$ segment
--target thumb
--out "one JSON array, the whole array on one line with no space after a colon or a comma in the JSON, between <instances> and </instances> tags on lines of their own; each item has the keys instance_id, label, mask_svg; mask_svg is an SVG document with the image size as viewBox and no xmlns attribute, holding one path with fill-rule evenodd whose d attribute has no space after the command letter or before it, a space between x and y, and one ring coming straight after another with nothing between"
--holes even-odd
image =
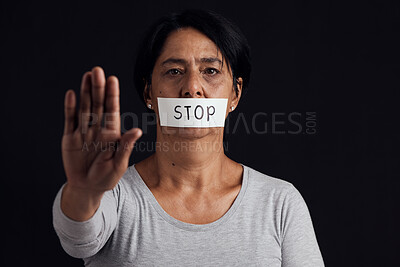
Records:
<instances>
[{"instance_id":1,"label":"thumb","mask_svg":"<svg viewBox=\"0 0 400 267\"><path fill-rule=\"evenodd\" d=\"M122 135L120 145L116 153L114 158L116 167L119 169L124 168L125 170L128 166L129 162L129 158L133 149L135 143L142 135L142 130L139 128L135 128L131 129Z\"/></svg>"}]
</instances>

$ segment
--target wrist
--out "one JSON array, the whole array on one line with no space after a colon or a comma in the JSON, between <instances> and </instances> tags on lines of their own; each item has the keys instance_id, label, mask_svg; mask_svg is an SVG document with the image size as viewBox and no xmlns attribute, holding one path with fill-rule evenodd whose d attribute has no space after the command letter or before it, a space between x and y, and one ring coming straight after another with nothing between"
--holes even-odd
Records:
<instances>
[{"instance_id":1,"label":"wrist","mask_svg":"<svg viewBox=\"0 0 400 267\"><path fill-rule=\"evenodd\" d=\"M104 192L93 191L82 188L72 186L67 183L64 187L62 192L61 199L61 209L64 214L71 219L77 221L85 221L91 218L95 213L99 207L101 202L102 197Z\"/></svg>"}]
</instances>

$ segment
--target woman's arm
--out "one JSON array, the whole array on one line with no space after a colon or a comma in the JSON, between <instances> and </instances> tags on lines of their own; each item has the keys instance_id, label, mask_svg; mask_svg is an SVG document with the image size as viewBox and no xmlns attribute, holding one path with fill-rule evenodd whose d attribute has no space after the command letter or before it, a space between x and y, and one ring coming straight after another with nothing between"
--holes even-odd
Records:
<instances>
[{"instance_id":1,"label":"woman's arm","mask_svg":"<svg viewBox=\"0 0 400 267\"><path fill-rule=\"evenodd\" d=\"M77 110L77 99L73 90L67 91L64 102L65 117L64 132L61 144L63 164L66 176L67 182L59 192L54 203L53 212L55 229L66 252L75 257L82 258L94 255L105 243L115 228L117 221L117 203L115 197L117 185L127 169L131 152L136 141L141 136L142 131L136 128L121 134L121 127L119 97L119 82L115 76L111 76L106 79L103 69L95 66L91 71L85 73L82 77L79 109Z\"/></svg>"},{"instance_id":2,"label":"woman's arm","mask_svg":"<svg viewBox=\"0 0 400 267\"><path fill-rule=\"evenodd\" d=\"M76 221L65 215L61 208L61 198L66 185L65 183L56 196L53 206L53 225L56 232L65 251L70 255L77 258L86 258L94 255L102 248L109 238L116 227L118 220L118 216L117 212L118 208L118 199L120 199L120 186L119 184L112 190L105 192L102 197L98 208L91 217L84 221Z\"/></svg>"}]
</instances>

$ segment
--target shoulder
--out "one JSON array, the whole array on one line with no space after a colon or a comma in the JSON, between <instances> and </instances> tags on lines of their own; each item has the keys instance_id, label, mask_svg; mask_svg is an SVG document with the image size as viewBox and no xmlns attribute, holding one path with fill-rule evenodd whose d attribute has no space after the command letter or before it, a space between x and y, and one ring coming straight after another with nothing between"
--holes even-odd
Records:
<instances>
[{"instance_id":1,"label":"shoulder","mask_svg":"<svg viewBox=\"0 0 400 267\"><path fill-rule=\"evenodd\" d=\"M248 193L246 193L248 201L260 209L265 209L267 210L272 209L277 216L283 220L289 220L302 217L309 217L309 213L307 205L301 194L293 184L280 178L273 177L255 170L251 167L245 166L245 171L247 168L248 176ZM259 205L260 203L264 203L264 205Z\"/></svg>"},{"instance_id":2,"label":"shoulder","mask_svg":"<svg viewBox=\"0 0 400 267\"><path fill-rule=\"evenodd\" d=\"M243 165L247 176L247 191L246 195L251 199L255 201L261 201L271 203L276 207L280 207L283 208L287 203L300 202L305 202L300 193L297 189L292 183L285 180L281 178L275 177L269 175L256 170L248 166Z\"/></svg>"},{"instance_id":3,"label":"shoulder","mask_svg":"<svg viewBox=\"0 0 400 267\"><path fill-rule=\"evenodd\" d=\"M288 192L294 189L294 185L291 183L281 178L275 177L269 175L256 170L248 166L244 165L244 171L246 171L250 188L260 191L264 192L269 192L273 191L280 192Z\"/></svg>"},{"instance_id":4,"label":"shoulder","mask_svg":"<svg viewBox=\"0 0 400 267\"><path fill-rule=\"evenodd\" d=\"M131 201L136 202L136 200L135 199L138 193L138 177L134 167L134 165L130 166L129 166L117 184L112 190L108 192L111 195L116 199L118 206L119 206L126 201Z\"/></svg>"}]
</instances>

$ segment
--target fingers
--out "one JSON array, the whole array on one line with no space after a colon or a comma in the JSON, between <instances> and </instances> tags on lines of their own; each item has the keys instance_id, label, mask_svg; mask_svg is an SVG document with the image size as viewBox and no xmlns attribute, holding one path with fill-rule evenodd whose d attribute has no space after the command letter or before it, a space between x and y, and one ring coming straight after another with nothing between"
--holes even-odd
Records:
<instances>
[{"instance_id":1,"label":"fingers","mask_svg":"<svg viewBox=\"0 0 400 267\"><path fill-rule=\"evenodd\" d=\"M91 85L92 105L93 126L96 128L100 128L103 114L103 110L105 94L105 87L106 83L105 76L103 69L100 67L94 67L92 70L91 81L92 87Z\"/></svg>"},{"instance_id":2,"label":"fingers","mask_svg":"<svg viewBox=\"0 0 400 267\"><path fill-rule=\"evenodd\" d=\"M64 130L64 135L70 134L73 133L75 126L76 106L76 99L75 94L73 90L68 90L65 95L64 106L65 119Z\"/></svg>"},{"instance_id":3,"label":"fingers","mask_svg":"<svg viewBox=\"0 0 400 267\"><path fill-rule=\"evenodd\" d=\"M86 134L88 130L90 118L91 102L91 72L87 72L83 75L81 84L80 101L79 120L79 124L78 126L81 131L82 134Z\"/></svg>"},{"instance_id":4,"label":"fingers","mask_svg":"<svg viewBox=\"0 0 400 267\"><path fill-rule=\"evenodd\" d=\"M102 125L104 106L106 106L105 131L101 128L101 137L112 140L119 139L120 138L119 87L118 79L114 76L109 77L106 81L103 69L100 67L94 67L91 71L86 72L82 78L81 91L81 99L79 117L79 126L82 134L89 134L85 137L89 139L100 137L96 135L100 132L89 131L89 126L99 130Z\"/></svg>"},{"instance_id":5,"label":"fingers","mask_svg":"<svg viewBox=\"0 0 400 267\"><path fill-rule=\"evenodd\" d=\"M120 114L119 91L119 83L117 77L111 76L107 79L106 88L106 94L105 105L106 111L105 126L106 130L112 134L120 134Z\"/></svg>"},{"instance_id":6,"label":"fingers","mask_svg":"<svg viewBox=\"0 0 400 267\"><path fill-rule=\"evenodd\" d=\"M114 163L115 167L117 170L126 169L129 163L129 158L134 146L135 142L142 136L142 132L140 128L133 128L127 132L122 136L120 144L120 148L117 151L114 158Z\"/></svg>"}]
</instances>

